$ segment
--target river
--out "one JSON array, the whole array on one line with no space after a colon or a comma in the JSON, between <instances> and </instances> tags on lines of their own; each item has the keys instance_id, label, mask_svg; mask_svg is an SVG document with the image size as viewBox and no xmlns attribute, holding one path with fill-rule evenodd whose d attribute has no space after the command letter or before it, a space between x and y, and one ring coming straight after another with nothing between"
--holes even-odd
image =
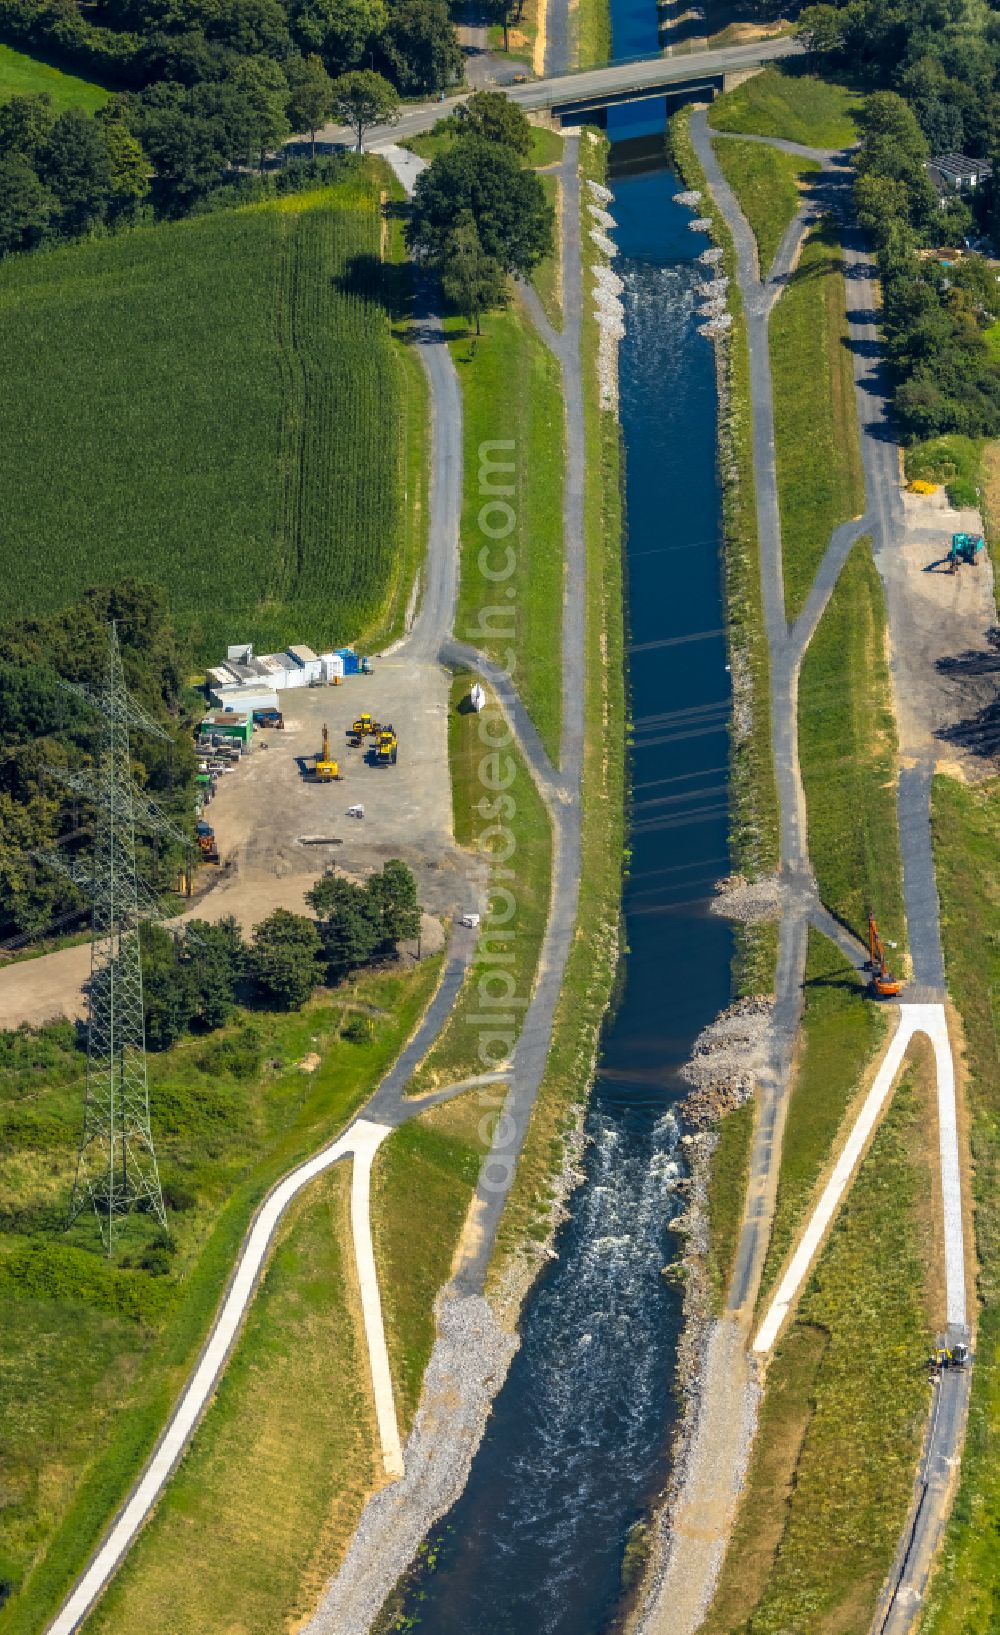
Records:
<instances>
[{"instance_id":1,"label":"river","mask_svg":"<svg viewBox=\"0 0 1000 1635\"><path fill-rule=\"evenodd\" d=\"M498 1398L464 1494L432 1538L431 1566L419 1571L407 1594L404 1627L429 1635L604 1635L622 1604L622 1565L628 1533L664 1488L675 1409L672 1386L681 1299L661 1273L675 1250L667 1225L678 1209L679 1131L672 1109L687 1088L677 1075L696 1035L730 999L732 942L728 924L707 912L714 880L727 871L729 682L723 628L716 380L712 344L697 333L694 292L704 272L695 260L708 241L688 228L691 213L672 202L681 184L668 168L618 170L634 160L636 135L663 130L663 105L611 114L611 186L627 327L620 354L621 420L626 466L629 681L635 734L631 762L632 866L623 897L626 930L620 1001L608 1023L587 1120L586 1176L556 1241L557 1257L533 1289L523 1312L522 1345ZM622 56L648 49L652 0L616 0L615 49Z\"/></svg>"}]
</instances>

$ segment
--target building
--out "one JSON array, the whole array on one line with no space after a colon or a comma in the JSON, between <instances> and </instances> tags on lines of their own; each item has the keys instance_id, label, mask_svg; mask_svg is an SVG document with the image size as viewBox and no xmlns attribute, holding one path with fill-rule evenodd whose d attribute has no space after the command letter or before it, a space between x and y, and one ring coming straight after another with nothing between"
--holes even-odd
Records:
<instances>
[{"instance_id":1,"label":"building","mask_svg":"<svg viewBox=\"0 0 1000 1635\"><path fill-rule=\"evenodd\" d=\"M988 161L969 157L959 153L944 153L932 157L927 166L929 174L938 191L940 203L944 204L949 196L974 191L992 176L992 167Z\"/></svg>"},{"instance_id":2,"label":"building","mask_svg":"<svg viewBox=\"0 0 1000 1635\"><path fill-rule=\"evenodd\" d=\"M246 710L276 707L276 693L290 688L306 686L314 682L327 682L344 675L343 659L335 653L316 654L308 645L293 645L282 652L256 656L250 644L228 646L226 662L208 670L208 690L212 702L223 708Z\"/></svg>"},{"instance_id":3,"label":"building","mask_svg":"<svg viewBox=\"0 0 1000 1635\"><path fill-rule=\"evenodd\" d=\"M250 747L254 732L251 714L227 709L206 714L201 723L201 733L207 735L219 735L237 742L246 750Z\"/></svg>"}]
</instances>

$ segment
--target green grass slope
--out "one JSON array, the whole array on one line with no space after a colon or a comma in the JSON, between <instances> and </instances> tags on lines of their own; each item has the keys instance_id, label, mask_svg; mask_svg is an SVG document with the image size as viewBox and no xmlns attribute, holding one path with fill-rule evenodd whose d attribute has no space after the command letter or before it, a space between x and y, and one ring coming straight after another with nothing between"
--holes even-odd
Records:
<instances>
[{"instance_id":1,"label":"green grass slope","mask_svg":"<svg viewBox=\"0 0 1000 1635\"><path fill-rule=\"evenodd\" d=\"M0 104L17 95L47 93L57 113L75 106L92 113L107 102L112 93L102 86L63 71L43 61L15 50L8 45L0 44Z\"/></svg>"},{"instance_id":2,"label":"green grass slope","mask_svg":"<svg viewBox=\"0 0 1000 1635\"><path fill-rule=\"evenodd\" d=\"M0 559L11 614L61 606L85 585L137 571L169 587L175 611L192 625L203 653L243 636L263 646L297 640L324 646L352 638L374 623L392 596L401 539L406 381L379 295L381 222L377 184L366 174L316 192L12 260L0 270L0 320L5 337L0 374L0 487L7 496Z\"/></svg>"},{"instance_id":3,"label":"green grass slope","mask_svg":"<svg viewBox=\"0 0 1000 1635\"><path fill-rule=\"evenodd\" d=\"M441 964L431 959L411 972L390 970L363 976L290 1015L254 1012L209 1038L193 1038L150 1060L150 1113L176 1250L164 1275L141 1267L155 1221L131 1216L112 1264L104 1258L94 1218L81 1216L68 1234L65 1223L82 1113L84 1062L68 1023L41 1036L0 1033L0 1468L0 1577L10 1592L0 1611L2 1635L28 1635L43 1628L69 1581L82 1565L151 1446L198 1352L253 1209L276 1179L340 1130L394 1058L432 993ZM364 1043L343 1036L345 1023L359 1010L375 1018L374 1036ZM297 1065L311 1051L322 1059L311 1075ZM223 1628L213 1616L201 1628Z\"/></svg>"},{"instance_id":4,"label":"green grass slope","mask_svg":"<svg viewBox=\"0 0 1000 1635\"><path fill-rule=\"evenodd\" d=\"M858 139L856 116L863 100L860 94L826 79L773 66L745 81L715 102L710 110L709 122L715 129L782 138L818 148L841 148Z\"/></svg>"},{"instance_id":5,"label":"green grass slope","mask_svg":"<svg viewBox=\"0 0 1000 1635\"><path fill-rule=\"evenodd\" d=\"M818 161L804 160L756 143L725 140L715 144L716 154L723 172L733 189L756 238L761 269L764 276L768 273L786 230L794 218L802 201L807 176L820 170Z\"/></svg>"}]
</instances>

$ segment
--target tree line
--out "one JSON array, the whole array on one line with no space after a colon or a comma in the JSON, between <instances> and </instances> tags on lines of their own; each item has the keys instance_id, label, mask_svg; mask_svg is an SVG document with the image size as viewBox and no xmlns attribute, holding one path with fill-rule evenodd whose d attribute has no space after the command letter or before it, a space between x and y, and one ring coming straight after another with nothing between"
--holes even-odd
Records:
<instances>
[{"instance_id":1,"label":"tree line","mask_svg":"<svg viewBox=\"0 0 1000 1635\"><path fill-rule=\"evenodd\" d=\"M927 168L932 154L956 151L987 160L1000 172L1000 14L956 0L834 0L802 9L797 30L823 66L870 91L861 119L862 142L856 158L855 200L859 219L875 246L884 298L884 331L894 378L894 410L906 441L954 432L975 436L1000 434L1000 367L984 335L1000 314L1000 287L982 255L940 256L931 252L983 237L1000 245L1000 186L996 178L969 192L940 196Z\"/></svg>"},{"instance_id":2,"label":"tree line","mask_svg":"<svg viewBox=\"0 0 1000 1635\"><path fill-rule=\"evenodd\" d=\"M103 682L110 619L116 622L126 684L143 711L166 730L166 740L134 733L131 748L135 779L178 828L192 831L197 766L189 725L196 700L186 684L194 664L170 617L165 590L125 580L117 587L96 587L60 613L16 620L0 629L0 942L64 927L87 911L87 900L56 863L67 865L88 846L94 812L88 799L66 783L60 774L84 771L92 764L100 721L96 711L60 683L67 680L96 692ZM175 884L180 854L172 844L137 832L139 871L157 891Z\"/></svg>"},{"instance_id":3,"label":"tree line","mask_svg":"<svg viewBox=\"0 0 1000 1635\"><path fill-rule=\"evenodd\" d=\"M402 861L393 859L361 883L334 874L323 875L306 896L317 918L278 908L257 925L248 941L232 916L212 924L195 918L174 933L152 922L142 928L143 985L147 1044L156 1051L168 1048L187 1032L209 1033L230 1022L238 1004L255 1003L283 1010L299 1010L320 985L335 985L359 969L397 956L399 942L419 936L421 914L414 877Z\"/></svg>"}]
</instances>

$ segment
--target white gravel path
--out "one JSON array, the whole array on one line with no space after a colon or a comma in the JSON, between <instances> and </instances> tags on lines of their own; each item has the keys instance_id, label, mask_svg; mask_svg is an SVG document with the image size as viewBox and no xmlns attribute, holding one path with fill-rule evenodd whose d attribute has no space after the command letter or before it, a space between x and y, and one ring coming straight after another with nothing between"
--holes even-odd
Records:
<instances>
[{"instance_id":1,"label":"white gravel path","mask_svg":"<svg viewBox=\"0 0 1000 1635\"><path fill-rule=\"evenodd\" d=\"M967 1314L963 1220L954 1067L944 1008L941 1004L903 1004L900 1008L900 1022L842 1152L779 1285L753 1342L752 1350L759 1356L770 1352L797 1302L807 1277L889 1097L910 1040L918 1033L926 1033L934 1049L937 1084L940 1159L943 1203L947 1319L950 1326L965 1327Z\"/></svg>"}]
</instances>

